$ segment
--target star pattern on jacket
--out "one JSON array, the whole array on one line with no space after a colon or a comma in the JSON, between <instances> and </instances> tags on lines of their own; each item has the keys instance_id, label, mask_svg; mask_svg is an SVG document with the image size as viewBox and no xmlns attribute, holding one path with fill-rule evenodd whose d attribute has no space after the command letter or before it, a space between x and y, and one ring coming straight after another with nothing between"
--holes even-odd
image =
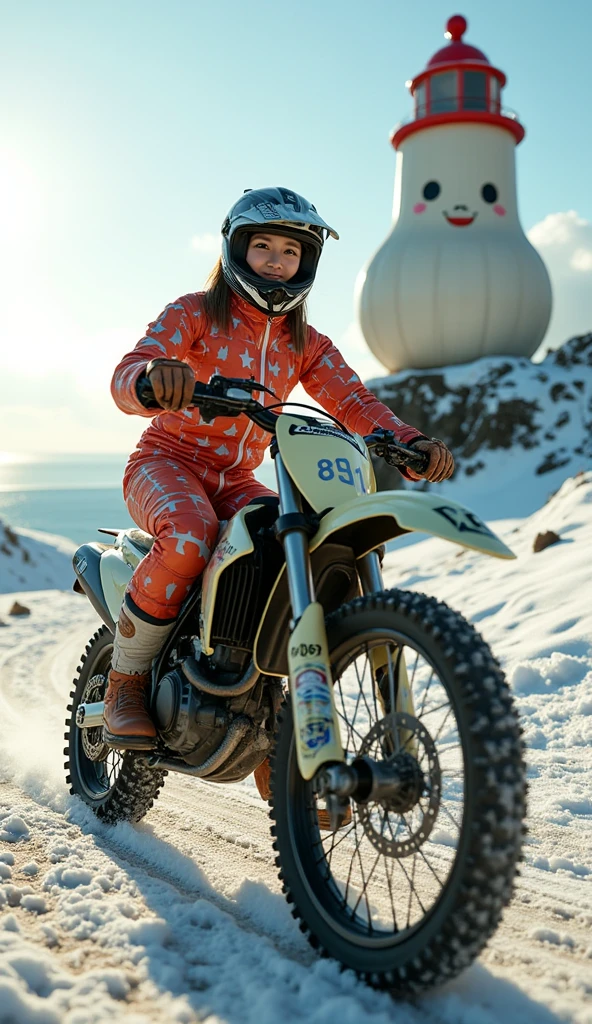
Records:
<instances>
[{"instance_id":1,"label":"star pattern on jacket","mask_svg":"<svg viewBox=\"0 0 592 1024\"><path fill-rule=\"evenodd\" d=\"M128 414L138 414L152 419L140 442L140 448L160 449L172 454L182 451L185 458L195 462L197 473L220 472L239 467L246 458L251 470L261 463L271 436L257 427L245 416L239 416L231 425L223 416L206 425L197 408L191 407L180 412L144 410L136 395L135 385L150 359L163 355L185 361L193 370L196 380L207 382L213 373L222 371L228 377L244 377L248 373L272 389L279 402L285 402L296 384L301 382L308 394L328 412L342 421L351 430L365 435L380 426L393 430L398 438L407 442L424 435L400 420L367 389L330 340L309 325L304 353L297 353L285 316L269 319L245 301L233 295L231 302L231 329L225 334L203 314L203 293L192 293L168 304L158 318L150 324L134 350L125 355L115 370L112 383L112 393L118 407ZM266 405L275 400L263 393L258 396Z\"/></svg>"}]
</instances>

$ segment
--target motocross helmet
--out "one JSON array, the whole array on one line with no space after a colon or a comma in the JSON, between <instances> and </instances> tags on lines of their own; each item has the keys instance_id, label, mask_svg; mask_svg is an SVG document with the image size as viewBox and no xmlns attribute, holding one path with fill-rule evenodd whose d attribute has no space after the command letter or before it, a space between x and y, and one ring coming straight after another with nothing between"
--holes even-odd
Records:
<instances>
[{"instance_id":1,"label":"motocross helmet","mask_svg":"<svg viewBox=\"0 0 592 1024\"><path fill-rule=\"evenodd\" d=\"M233 206L222 224L222 272L229 287L256 308L272 317L284 315L304 302L313 285L318 263L325 239L330 235L338 240L338 234L318 214L314 206L298 194L282 187L272 187L256 190L247 190ZM303 247L299 268L294 277L285 282L265 280L252 270L246 259L250 236L256 231L284 235L299 241Z\"/></svg>"}]
</instances>

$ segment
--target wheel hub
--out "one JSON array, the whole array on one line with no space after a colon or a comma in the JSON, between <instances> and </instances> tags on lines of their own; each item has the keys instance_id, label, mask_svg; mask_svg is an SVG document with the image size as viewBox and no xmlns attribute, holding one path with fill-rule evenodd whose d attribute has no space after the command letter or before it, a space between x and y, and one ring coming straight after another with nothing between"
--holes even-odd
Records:
<instances>
[{"instance_id":1,"label":"wheel hub","mask_svg":"<svg viewBox=\"0 0 592 1024\"><path fill-rule=\"evenodd\" d=\"M393 857L404 857L412 854L425 842L433 828L439 810L441 791L441 773L435 745L425 726L416 717L397 711L379 720L363 739L358 757L350 764L340 763L323 766L315 781L315 789L318 796L326 799L331 816L332 827L336 829L350 798L356 801L358 814L368 839L381 853ZM406 827L407 838L397 840L401 819ZM393 832L389 815L400 820ZM403 817L413 811L411 822ZM411 747L417 755L412 754L404 747Z\"/></svg>"},{"instance_id":2,"label":"wheel hub","mask_svg":"<svg viewBox=\"0 0 592 1024\"><path fill-rule=\"evenodd\" d=\"M396 781L396 785L392 787L392 793L379 801L387 810L400 814L410 811L417 803L425 787L425 778L416 759L409 753L403 752L393 756L389 763L389 770Z\"/></svg>"}]
</instances>

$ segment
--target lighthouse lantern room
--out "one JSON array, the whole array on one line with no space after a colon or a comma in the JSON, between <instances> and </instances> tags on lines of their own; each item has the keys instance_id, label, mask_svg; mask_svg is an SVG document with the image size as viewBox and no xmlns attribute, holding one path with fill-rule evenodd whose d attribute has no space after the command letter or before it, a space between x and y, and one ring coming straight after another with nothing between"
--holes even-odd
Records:
<instances>
[{"instance_id":1,"label":"lighthouse lantern room","mask_svg":"<svg viewBox=\"0 0 592 1024\"><path fill-rule=\"evenodd\" d=\"M445 36L451 41L432 57L424 71L406 83L414 100L414 120L396 129L391 138L395 148L413 132L430 124L477 122L497 124L508 129L519 143L525 137L524 129L513 112L501 110L501 91L506 83L506 76L502 71L492 66L482 51L464 42L462 38L467 28L467 22L462 15L454 15L448 21Z\"/></svg>"}]
</instances>

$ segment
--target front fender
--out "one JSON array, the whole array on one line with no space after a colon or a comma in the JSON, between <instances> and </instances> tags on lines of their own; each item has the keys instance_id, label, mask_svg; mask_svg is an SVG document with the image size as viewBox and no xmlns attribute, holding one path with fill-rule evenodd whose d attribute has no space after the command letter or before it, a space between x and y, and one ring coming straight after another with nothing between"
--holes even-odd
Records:
<instances>
[{"instance_id":1,"label":"front fender","mask_svg":"<svg viewBox=\"0 0 592 1024\"><path fill-rule=\"evenodd\" d=\"M420 492L396 490L380 492L359 497L338 506L322 518L318 530L310 540L311 553L329 538L352 548L357 559L385 542L410 531L426 533L499 558L511 559L517 556L469 509L454 500Z\"/></svg>"}]
</instances>

